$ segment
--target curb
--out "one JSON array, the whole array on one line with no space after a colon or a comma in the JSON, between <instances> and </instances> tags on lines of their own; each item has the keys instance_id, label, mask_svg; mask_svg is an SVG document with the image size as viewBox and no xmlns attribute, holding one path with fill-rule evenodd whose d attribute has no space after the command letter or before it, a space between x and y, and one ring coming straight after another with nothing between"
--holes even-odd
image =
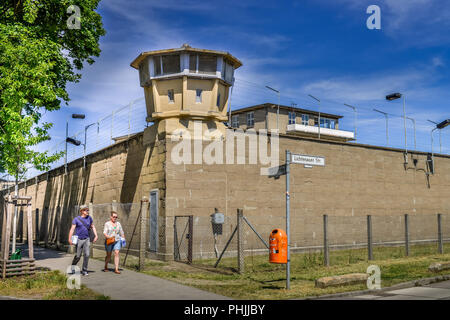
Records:
<instances>
[{"instance_id":1,"label":"curb","mask_svg":"<svg viewBox=\"0 0 450 320\"><path fill-rule=\"evenodd\" d=\"M419 286L423 286L439 282L450 280L450 274L446 274L448 275L443 275L432 277L415 280L410 281L379 289L380 290L372 290L366 289L368 290L353 291L341 293L332 294L296 299L297 300L309 300L324 299L342 297L349 297L358 295L371 294L377 293L408 288Z\"/></svg>"}]
</instances>

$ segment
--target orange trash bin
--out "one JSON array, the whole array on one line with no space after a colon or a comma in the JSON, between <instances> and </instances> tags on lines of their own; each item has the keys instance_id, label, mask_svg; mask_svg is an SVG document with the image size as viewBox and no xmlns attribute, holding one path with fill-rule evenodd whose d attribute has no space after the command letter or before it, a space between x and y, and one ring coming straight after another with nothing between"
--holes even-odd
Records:
<instances>
[{"instance_id":1,"label":"orange trash bin","mask_svg":"<svg viewBox=\"0 0 450 320\"><path fill-rule=\"evenodd\" d=\"M284 230L280 229L275 229L270 233L269 244L269 263L287 264L287 236Z\"/></svg>"}]
</instances>

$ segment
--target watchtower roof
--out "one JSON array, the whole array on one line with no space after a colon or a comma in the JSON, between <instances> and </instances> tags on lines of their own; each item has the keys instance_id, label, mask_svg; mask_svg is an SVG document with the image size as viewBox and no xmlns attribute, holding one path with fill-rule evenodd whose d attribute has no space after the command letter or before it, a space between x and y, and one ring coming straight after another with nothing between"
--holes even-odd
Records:
<instances>
[{"instance_id":1,"label":"watchtower roof","mask_svg":"<svg viewBox=\"0 0 450 320\"><path fill-rule=\"evenodd\" d=\"M151 51L144 52L139 55L130 65L135 69L139 69L139 65L143 59L144 59L148 56L152 56L166 54L186 52L201 53L220 55L223 56L232 63L234 68L236 69L242 66L242 62L230 54L229 52L213 50L194 48L190 47L188 44L184 44L179 48L167 49Z\"/></svg>"}]
</instances>

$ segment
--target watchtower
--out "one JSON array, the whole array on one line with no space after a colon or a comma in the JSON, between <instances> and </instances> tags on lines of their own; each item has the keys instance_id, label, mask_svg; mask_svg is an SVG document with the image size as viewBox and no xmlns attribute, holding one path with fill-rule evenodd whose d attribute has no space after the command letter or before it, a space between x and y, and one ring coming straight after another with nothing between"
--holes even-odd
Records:
<instances>
[{"instance_id":1,"label":"watchtower","mask_svg":"<svg viewBox=\"0 0 450 320\"><path fill-rule=\"evenodd\" d=\"M139 70L140 85L144 88L148 122L154 122L154 126L150 127L144 134L144 140L162 138L161 135L168 137L177 129L193 130L193 121L201 121L204 129L217 129L224 133L225 127L223 122L228 120L227 114L229 97L229 90L234 81L234 70L243 65L240 61L227 52L193 48L185 43L182 47L174 49L166 49L141 53L131 64L132 67Z\"/></svg>"}]
</instances>

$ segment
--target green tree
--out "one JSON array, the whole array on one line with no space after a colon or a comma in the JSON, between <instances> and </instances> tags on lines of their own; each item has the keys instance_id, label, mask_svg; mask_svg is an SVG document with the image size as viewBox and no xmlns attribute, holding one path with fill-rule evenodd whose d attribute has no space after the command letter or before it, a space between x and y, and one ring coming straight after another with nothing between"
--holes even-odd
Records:
<instances>
[{"instance_id":1,"label":"green tree","mask_svg":"<svg viewBox=\"0 0 450 320\"><path fill-rule=\"evenodd\" d=\"M50 154L33 150L33 146L50 139L48 131L53 124L40 122L43 112L59 110L62 102L67 104L70 99L66 90L66 84L79 81L81 77L80 71L85 63L92 64L94 58L100 55L99 38L105 34L102 24L101 16L95 11L101 0L2 0L0 4L0 155L0 167L18 180L26 170L26 165L31 164L39 170L47 170L50 163L61 157L62 153ZM73 28L75 22L79 22L79 28ZM79 11L79 17L76 10L72 10L74 4Z\"/></svg>"}]
</instances>

